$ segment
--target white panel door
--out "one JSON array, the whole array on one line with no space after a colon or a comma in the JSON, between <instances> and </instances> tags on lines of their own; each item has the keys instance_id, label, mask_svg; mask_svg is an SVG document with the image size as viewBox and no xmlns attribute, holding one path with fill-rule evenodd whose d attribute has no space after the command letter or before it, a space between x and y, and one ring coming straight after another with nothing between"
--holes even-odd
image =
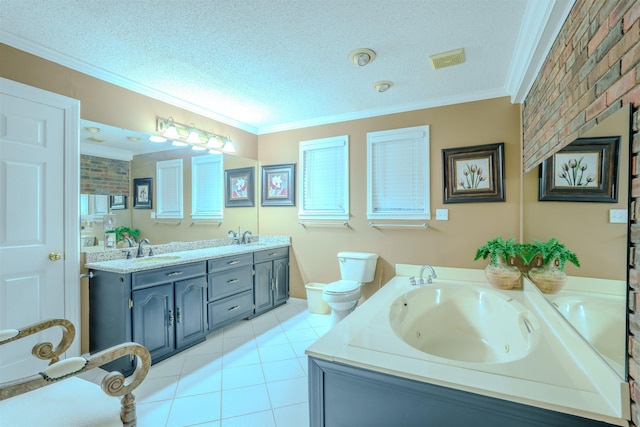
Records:
<instances>
[{"instance_id":1,"label":"white panel door","mask_svg":"<svg viewBox=\"0 0 640 427\"><path fill-rule=\"evenodd\" d=\"M69 112L63 107L46 103L47 99L36 101L30 88L26 94L8 90L3 80L0 92L0 329L25 326L42 319L68 317L69 312L65 310L68 298L65 282L65 135ZM30 349L36 342L49 341L56 345L61 335L58 329L0 347L0 381L37 373L48 364L30 355ZM77 323L80 318L71 318L72 322Z\"/></svg>"}]
</instances>

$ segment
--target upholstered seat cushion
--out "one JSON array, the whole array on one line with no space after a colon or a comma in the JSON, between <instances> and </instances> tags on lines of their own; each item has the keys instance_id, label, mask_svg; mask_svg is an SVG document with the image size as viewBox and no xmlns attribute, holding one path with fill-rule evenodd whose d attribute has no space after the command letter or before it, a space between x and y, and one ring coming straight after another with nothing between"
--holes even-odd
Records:
<instances>
[{"instance_id":1,"label":"upholstered seat cushion","mask_svg":"<svg viewBox=\"0 0 640 427\"><path fill-rule=\"evenodd\" d=\"M23 427L78 427L82 426L101 427L114 426L123 427L120 418L120 399L106 395L98 385L77 377L71 377L41 388L0 402L0 426Z\"/></svg>"}]
</instances>

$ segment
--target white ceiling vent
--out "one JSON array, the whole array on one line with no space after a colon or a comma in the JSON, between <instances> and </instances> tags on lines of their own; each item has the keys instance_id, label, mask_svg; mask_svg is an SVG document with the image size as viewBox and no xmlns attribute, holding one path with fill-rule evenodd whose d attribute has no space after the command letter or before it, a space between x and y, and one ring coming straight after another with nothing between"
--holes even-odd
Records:
<instances>
[{"instance_id":1,"label":"white ceiling vent","mask_svg":"<svg viewBox=\"0 0 640 427\"><path fill-rule=\"evenodd\" d=\"M465 62L464 48L462 48L442 53L429 56L430 63L433 69L438 69L450 66L461 64Z\"/></svg>"}]
</instances>

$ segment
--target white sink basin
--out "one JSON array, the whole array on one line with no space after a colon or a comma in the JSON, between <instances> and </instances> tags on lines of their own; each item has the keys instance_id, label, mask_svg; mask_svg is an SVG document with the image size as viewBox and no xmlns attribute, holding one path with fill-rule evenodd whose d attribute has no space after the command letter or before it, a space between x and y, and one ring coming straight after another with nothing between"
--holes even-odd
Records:
<instances>
[{"instance_id":1,"label":"white sink basin","mask_svg":"<svg viewBox=\"0 0 640 427\"><path fill-rule=\"evenodd\" d=\"M131 262L136 263L141 263L145 264L150 263L157 263L170 261L179 259L182 257L178 256L172 256L166 255L168 256L153 256L133 259Z\"/></svg>"}]
</instances>

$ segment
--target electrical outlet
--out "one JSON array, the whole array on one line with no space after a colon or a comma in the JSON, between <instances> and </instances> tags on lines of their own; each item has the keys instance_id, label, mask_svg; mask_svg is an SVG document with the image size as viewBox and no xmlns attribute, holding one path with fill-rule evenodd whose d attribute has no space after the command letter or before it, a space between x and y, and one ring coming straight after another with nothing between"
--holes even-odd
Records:
<instances>
[{"instance_id":1,"label":"electrical outlet","mask_svg":"<svg viewBox=\"0 0 640 427\"><path fill-rule=\"evenodd\" d=\"M448 209L436 209L436 220L440 220L447 221L448 219Z\"/></svg>"},{"instance_id":2,"label":"electrical outlet","mask_svg":"<svg viewBox=\"0 0 640 427\"><path fill-rule=\"evenodd\" d=\"M152 211L151 213L150 211L150 215L151 219L155 219L156 217L156 212Z\"/></svg>"},{"instance_id":3,"label":"electrical outlet","mask_svg":"<svg viewBox=\"0 0 640 427\"><path fill-rule=\"evenodd\" d=\"M609 212L609 222L612 223L622 223L626 224L627 222L627 210L625 209L610 209Z\"/></svg>"}]
</instances>

